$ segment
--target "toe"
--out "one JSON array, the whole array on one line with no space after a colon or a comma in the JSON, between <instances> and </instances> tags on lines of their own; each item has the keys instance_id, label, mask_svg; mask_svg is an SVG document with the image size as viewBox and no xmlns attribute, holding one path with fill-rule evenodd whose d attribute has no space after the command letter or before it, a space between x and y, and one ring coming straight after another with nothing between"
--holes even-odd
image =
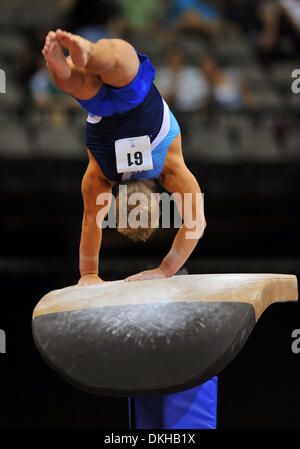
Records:
<instances>
[{"instance_id":1,"label":"toe","mask_svg":"<svg viewBox=\"0 0 300 449\"><path fill-rule=\"evenodd\" d=\"M56 32L56 36L58 39L62 38L63 32L61 29L57 29Z\"/></svg>"},{"instance_id":2,"label":"toe","mask_svg":"<svg viewBox=\"0 0 300 449\"><path fill-rule=\"evenodd\" d=\"M52 40L56 38L56 33L54 31L50 31L48 34L49 39Z\"/></svg>"}]
</instances>

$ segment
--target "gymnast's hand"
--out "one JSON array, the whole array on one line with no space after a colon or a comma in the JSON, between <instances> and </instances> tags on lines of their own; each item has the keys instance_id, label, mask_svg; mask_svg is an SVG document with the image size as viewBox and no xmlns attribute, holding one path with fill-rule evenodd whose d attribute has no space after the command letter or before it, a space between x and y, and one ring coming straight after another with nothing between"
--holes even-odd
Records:
<instances>
[{"instance_id":1,"label":"gymnast's hand","mask_svg":"<svg viewBox=\"0 0 300 449\"><path fill-rule=\"evenodd\" d=\"M106 282L104 281L96 274L85 274L87 275L83 275L78 282L78 285L90 285L95 284L102 283Z\"/></svg>"},{"instance_id":2,"label":"gymnast's hand","mask_svg":"<svg viewBox=\"0 0 300 449\"><path fill-rule=\"evenodd\" d=\"M159 267L151 270L147 270L134 275L130 276L125 279L126 282L141 280L142 280L160 279L170 277Z\"/></svg>"}]
</instances>

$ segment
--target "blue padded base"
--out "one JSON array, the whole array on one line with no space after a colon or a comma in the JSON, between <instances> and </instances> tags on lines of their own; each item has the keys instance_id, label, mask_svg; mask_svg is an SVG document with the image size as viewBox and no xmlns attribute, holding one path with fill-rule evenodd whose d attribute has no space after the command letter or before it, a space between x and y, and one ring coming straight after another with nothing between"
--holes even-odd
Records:
<instances>
[{"instance_id":1,"label":"blue padded base","mask_svg":"<svg viewBox=\"0 0 300 449\"><path fill-rule=\"evenodd\" d=\"M179 393L159 396L129 398L129 420L131 429L216 429L217 421L217 399L218 379L216 376L199 386Z\"/></svg>"}]
</instances>

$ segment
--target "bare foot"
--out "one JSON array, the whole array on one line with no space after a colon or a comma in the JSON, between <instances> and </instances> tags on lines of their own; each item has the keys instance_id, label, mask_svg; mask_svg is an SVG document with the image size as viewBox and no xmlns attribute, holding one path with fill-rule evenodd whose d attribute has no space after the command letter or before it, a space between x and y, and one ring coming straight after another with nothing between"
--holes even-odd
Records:
<instances>
[{"instance_id":1,"label":"bare foot","mask_svg":"<svg viewBox=\"0 0 300 449\"><path fill-rule=\"evenodd\" d=\"M56 32L56 37L60 44L65 47L69 50L72 61L75 66L81 67L85 67L88 61L90 54L92 50L92 43L85 39L77 35L58 29Z\"/></svg>"},{"instance_id":2,"label":"bare foot","mask_svg":"<svg viewBox=\"0 0 300 449\"><path fill-rule=\"evenodd\" d=\"M47 35L42 53L50 69L62 79L66 79L70 78L71 74L71 70L67 62L61 46L56 38L55 32L51 31Z\"/></svg>"}]
</instances>

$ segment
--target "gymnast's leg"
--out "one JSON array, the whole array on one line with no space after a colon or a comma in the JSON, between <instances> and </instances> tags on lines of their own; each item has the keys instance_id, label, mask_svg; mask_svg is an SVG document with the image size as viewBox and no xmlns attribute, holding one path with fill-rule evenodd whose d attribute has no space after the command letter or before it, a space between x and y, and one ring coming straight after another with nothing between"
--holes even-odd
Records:
<instances>
[{"instance_id":1,"label":"gymnast's leg","mask_svg":"<svg viewBox=\"0 0 300 449\"><path fill-rule=\"evenodd\" d=\"M62 46L58 40L55 32L50 31L46 37L44 47L42 51L45 61L54 81L59 88L65 92L82 100L91 98L98 92L102 84L101 80L95 75L90 73L83 67L79 67L75 66L70 56L65 57Z\"/></svg>"},{"instance_id":2,"label":"gymnast's leg","mask_svg":"<svg viewBox=\"0 0 300 449\"><path fill-rule=\"evenodd\" d=\"M103 39L93 43L79 36L60 30L55 31L50 31L46 38L44 47L42 51L48 67L58 87L76 97L83 100L91 98L96 94L103 83L106 83L116 87L122 87L128 84L133 80L137 73L139 68L139 59L133 47L128 43L119 39ZM67 48L69 52L69 57L65 58L62 48Z\"/></svg>"}]
</instances>

